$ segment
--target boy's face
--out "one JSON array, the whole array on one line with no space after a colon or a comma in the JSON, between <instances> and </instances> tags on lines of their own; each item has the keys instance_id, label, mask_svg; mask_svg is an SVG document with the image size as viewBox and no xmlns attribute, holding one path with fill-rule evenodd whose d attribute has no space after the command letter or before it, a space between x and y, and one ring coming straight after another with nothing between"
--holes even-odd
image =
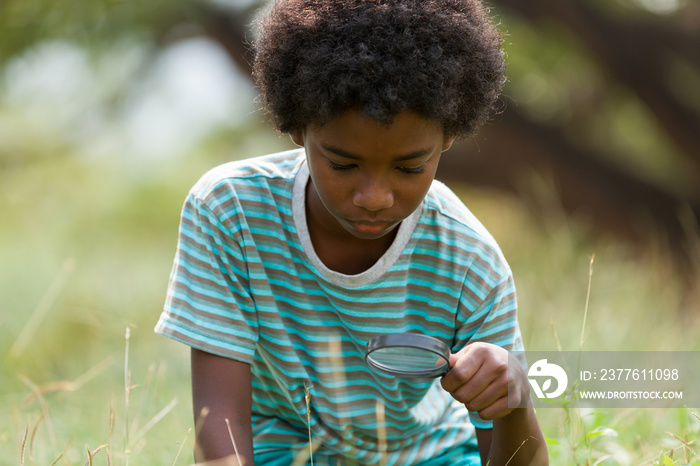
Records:
<instances>
[{"instance_id":1,"label":"boy's face","mask_svg":"<svg viewBox=\"0 0 700 466\"><path fill-rule=\"evenodd\" d=\"M445 137L440 127L410 111L399 114L391 126L385 126L373 120L363 118L359 111L349 111L323 125L311 125L304 131L291 133L292 140L298 145L305 147L310 174L307 201L309 227L341 238L348 234L361 239L378 239L390 233L419 206L433 181L441 153L450 147L454 138Z\"/></svg>"}]
</instances>

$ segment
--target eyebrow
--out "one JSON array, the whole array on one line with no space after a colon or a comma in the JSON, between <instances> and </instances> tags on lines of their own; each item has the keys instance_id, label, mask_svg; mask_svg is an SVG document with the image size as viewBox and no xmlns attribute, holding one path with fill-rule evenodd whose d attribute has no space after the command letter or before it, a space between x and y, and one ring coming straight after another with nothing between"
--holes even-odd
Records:
<instances>
[{"instance_id":1,"label":"eyebrow","mask_svg":"<svg viewBox=\"0 0 700 466\"><path fill-rule=\"evenodd\" d=\"M362 157L348 152L342 149L329 145L321 145L322 148L326 150L342 157L354 160L363 160ZM406 154L402 155L396 158L395 161L403 161L415 159L422 157L431 153L431 151L426 149L423 149Z\"/></svg>"}]
</instances>

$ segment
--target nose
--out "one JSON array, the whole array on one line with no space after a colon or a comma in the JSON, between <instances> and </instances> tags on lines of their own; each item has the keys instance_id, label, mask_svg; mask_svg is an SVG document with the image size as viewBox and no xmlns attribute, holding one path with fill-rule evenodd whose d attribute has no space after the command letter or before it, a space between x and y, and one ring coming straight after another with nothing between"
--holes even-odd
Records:
<instances>
[{"instance_id":1,"label":"nose","mask_svg":"<svg viewBox=\"0 0 700 466\"><path fill-rule=\"evenodd\" d=\"M369 211L379 211L391 207L394 202L394 196L392 188L387 182L374 178L369 178L353 192L353 204Z\"/></svg>"}]
</instances>

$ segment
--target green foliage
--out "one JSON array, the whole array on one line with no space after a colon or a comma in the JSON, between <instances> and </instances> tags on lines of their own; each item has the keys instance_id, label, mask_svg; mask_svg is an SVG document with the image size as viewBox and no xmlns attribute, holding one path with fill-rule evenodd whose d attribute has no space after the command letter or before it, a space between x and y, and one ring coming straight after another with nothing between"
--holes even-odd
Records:
<instances>
[{"instance_id":1,"label":"green foliage","mask_svg":"<svg viewBox=\"0 0 700 466\"><path fill-rule=\"evenodd\" d=\"M583 147L624 167L631 167L635 174L676 191L692 190L695 179L692 169L675 148L673 143L659 126L657 118L641 100L621 83L614 82L605 68L592 56L574 33L554 23L537 28L516 17L505 16L504 21L505 47L508 57L508 81L505 92L507 106L516 106L534 120L546 126L562 128L576 146ZM698 100L697 73L681 59L670 69L675 79L672 87L678 94L679 100L693 104Z\"/></svg>"},{"instance_id":2,"label":"green foliage","mask_svg":"<svg viewBox=\"0 0 700 466\"><path fill-rule=\"evenodd\" d=\"M7 214L1 228L0 307L0 353L3 357L0 418L8 420L0 429L0 449L2 458L20 458L20 441L29 428L24 447L25 464L50 464L66 449L60 464L77 464L86 453L85 446L93 451L103 444L109 445L95 456L96 461L110 453L113 464L127 464L125 451L152 464L172 464L189 424L186 350L157 339L151 332L162 302L176 239L179 208L188 188L186 184L177 185L153 172L145 183L125 171L67 157L21 167L4 174L0 190L0 210ZM124 330L131 326L131 405L127 411L123 367L119 362L125 352ZM150 424L167 406L169 422ZM148 453L141 452L148 435ZM127 432L131 434L131 444L126 445ZM171 403L179 399L176 410Z\"/></svg>"},{"instance_id":3,"label":"green foliage","mask_svg":"<svg viewBox=\"0 0 700 466\"><path fill-rule=\"evenodd\" d=\"M56 40L66 40L79 43L94 50L98 50L126 37L137 37L143 40L153 41L184 17L191 13L192 2L185 0L157 0L146 2L119 0L57 0L53 1L41 0L5 0L0 6L0 34L4 38L0 43L0 65L10 58L40 42Z\"/></svg>"},{"instance_id":4,"label":"green foliage","mask_svg":"<svg viewBox=\"0 0 700 466\"><path fill-rule=\"evenodd\" d=\"M179 210L186 191L213 160L192 158L169 164L168 170L141 167L136 175L128 162L89 160L68 156L28 164L3 173L0 188L0 210L7 214L0 227L0 297L0 354L2 358L0 418L13 420L0 425L0 457L18 459L23 451L26 464L50 464L63 453L57 464L76 464L87 461L87 448L94 453L94 464L128 464L190 464L192 444L187 348L151 333L163 301L175 244ZM537 226L513 200L463 189L462 196L500 242L513 267L520 296L522 329L528 349L556 349L552 326L565 349L577 349L586 301L590 255L596 253L584 349L697 349L697 322L688 319L680 293L668 279L662 256L644 259L606 241L591 243L578 225L561 221ZM580 410L564 406L538 411L554 464L632 464L659 459L659 450L676 461L696 458L700 421L688 410ZM124 364L126 327L130 329L129 360ZM218 153L217 137L210 142L211 152ZM281 143L270 132L270 146Z\"/></svg>"}]
</instances>

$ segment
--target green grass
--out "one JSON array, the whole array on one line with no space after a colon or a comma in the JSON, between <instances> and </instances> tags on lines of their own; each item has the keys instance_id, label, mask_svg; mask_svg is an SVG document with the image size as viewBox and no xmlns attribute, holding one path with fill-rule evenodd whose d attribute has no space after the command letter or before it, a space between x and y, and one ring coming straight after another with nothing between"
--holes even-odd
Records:
<instances>
[{"instance_id":1,"label":"green grass","mask_svg":"<svg viewBox=\"0 0 700 466\"><path fill-rule=\"evenodd\" d=\"M153 334L152 329L160 313L175 246L179 209L189 187L212 162L212 158L168 163L167 169L147 163L135 168L124 163L56 156L7 167L0 174L0 350L0 458L12 464L90 464L88 454L95 454L91 464L126 464L190 465L193 439L187 348ZM513 268L519 293L521 326L528 350L555 350L557 336L564 350L578 350L587 302L584 350L700 350L697 290L682 290L662 252L637 253L606 239L592 239L583 225L562 218L537 223L519 204L487 192L464 189L459 192L499 241ZM550 449L552 464L700 464L700 419L689 409L583 410L565 407L538 411ZM588 294L590 258L595 254L595 263Z\"/></svg>"},{"instance_id":2,"label":"green grass","mask_svg":"<svg viewBox=\"0 0 700 466\"><path fill-rule=\"evenodd\" d=\"M697 312L699 308L696 298L699 289L689 290L682 287L667 258L657 251L635 252L611 240L587 238L584 227L561 216L537 223L513 201L490 198L489 193L471 194L467 191L461 196L466 199L473 198L472 208L499 241L512 266L518 287L521 325L527 349L546 351L565 350L626 351L695 351L699 349ZM700 464L700 420L697 409L580 409L564 407L538 410L538 417L548 442L552 464L600 465L661 464Z\"/></svg>"}]
</instances>

